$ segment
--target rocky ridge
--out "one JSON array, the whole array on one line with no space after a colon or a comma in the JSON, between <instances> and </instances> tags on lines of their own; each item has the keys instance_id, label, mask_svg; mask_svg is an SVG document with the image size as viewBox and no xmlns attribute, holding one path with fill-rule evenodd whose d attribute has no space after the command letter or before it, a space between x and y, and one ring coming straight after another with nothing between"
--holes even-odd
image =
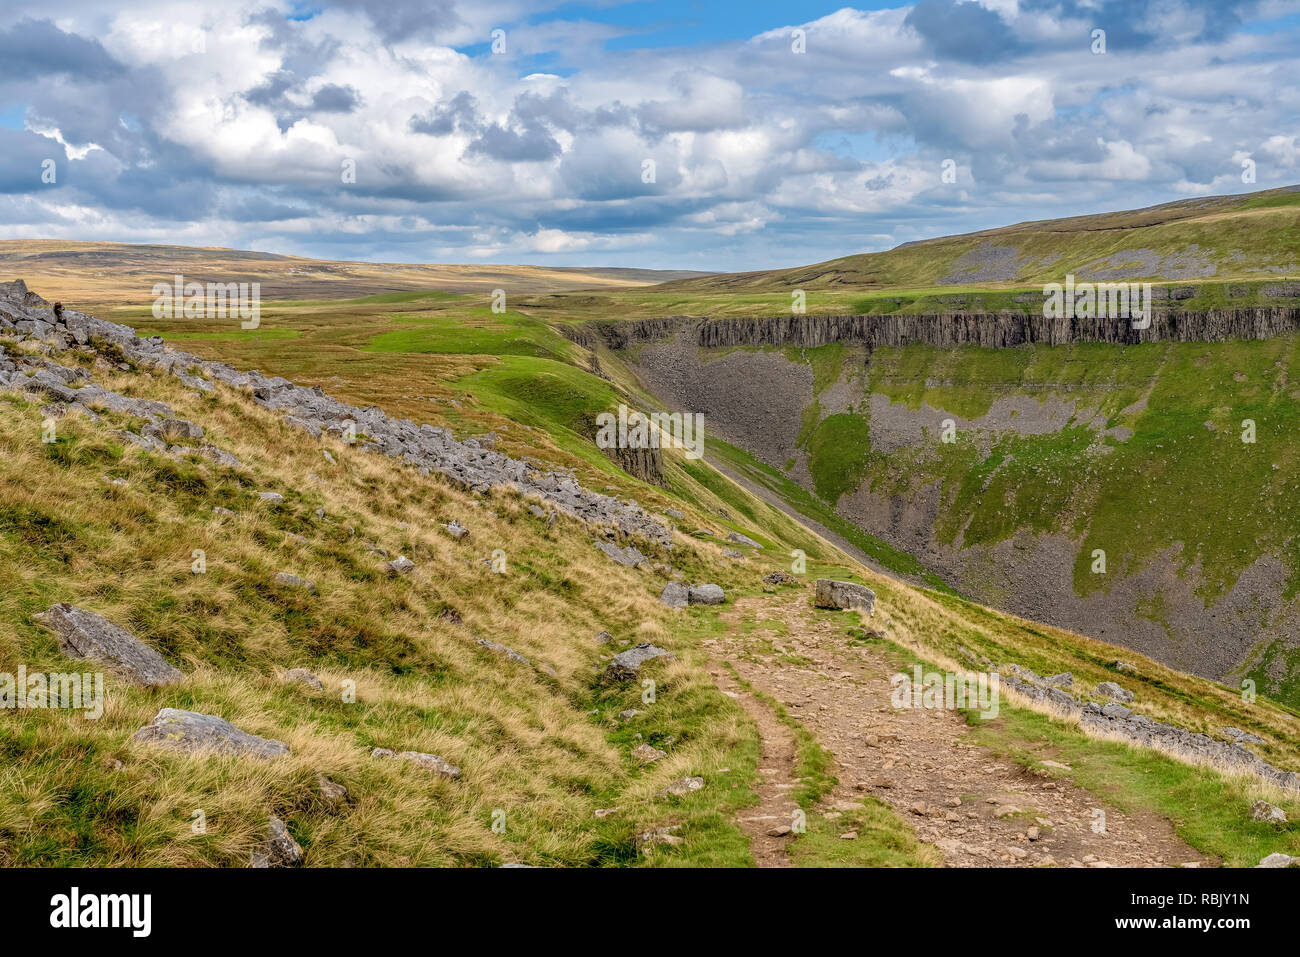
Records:
<instances>
[{"instance_id":1,"label":"rocky ridge","mask_svg":"<svg viewBox=\"0 0 1300 957\"><path fill-rule=\"evenodd\" d=\"M1300 330L1300 309L1289 304L1212 310L1153 309L1149 327L1136 330L1128 319L1096 318L1057 319L1036 315L958 313L937 315L911 314L791 315L710 319L682 316L620 322L595 322L561 328L565 335L588 349L601 342L615 350L687 332L701 348L780 346L812 348L836 342L863 343L873 348L922 344L943 348L967 345L989 348L1010 348L1027 344L1060 345L1081 342L1128 344L1160 341L1213 342L1234 339L1266 339Z\"/></svg>"},{"instance_id":2,"label":"rocky ridge","mask_svg":"<svg viewBox=\"0 0 1300 957\"><path fill-rule=\"evenodd\" d=\"M1127 742L1173 754L1192 763L1205 763L1222 770L1250 774L1287 790L1300 790L1300 774L1275 767L1244 747L1245 733L1230 743L1155 720L1113 700L1103 704L1092 701L1084 701L1061 689L1069 675L1042 677L1015 664L1008 664L1001 667L1000 682L1017 693L1062 715L1077 718L1084 729L1106 736L1114 736ZM1110 682L1097 686L1102 697L1113 697L1111 689L1119 687ZM1133 698L1132 692L1125 692L1129 701Z\"/></svg>"},{"instance_id":3,"label":"rocky ridge","mask_svg":"<svg viewBox=\"0 0 1300 957\"><path fill-rule=\"evenodd\" d=\"M482 493L499 486L512 486L524 495L537 495L561 511L587 523L610 526L671 548L671 530L637 505L586 489L569 475L559 471L543 472L471 439L456 441L447 429L390 417L377 407L358 408L328 396L318 387L308 388L254 371L247 372L168 347L159 336L141 338L130 328L69 309L52 309L47 301L28 290L22 279L0 284L0 331L47 343L56 352L79 345L175 376L188 387L211 393L218 383L249 392L260 406L283 413L287 424L317 438L329 433L354 442L362 449L405 461L423 474L438 473L461 486ZM141 433L122 433L122 438L161 451L167 444L153 433L192 434L184 426L166 427L167 420L176 418L164 403L123 397L89 382L84 370L68 369L41 356L12 360L0 356L0 389L38 392L65 406L103 407L146 418L154 428ZM209 445L199 451L221 464L239 464L230 454ZM171 446L172 451L196 451L186 446Z\"/></svg>"}]
</instances>

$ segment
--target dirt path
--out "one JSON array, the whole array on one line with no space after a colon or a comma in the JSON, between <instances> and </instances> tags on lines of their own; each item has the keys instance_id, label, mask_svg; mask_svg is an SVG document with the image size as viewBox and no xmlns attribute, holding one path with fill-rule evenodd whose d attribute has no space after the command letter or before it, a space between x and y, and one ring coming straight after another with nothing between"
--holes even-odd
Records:
<instances>
[{"instance_id":1,"label":"dirt path","mask_svg":"<svg viewBox=\"0 0 1300 957\"><path fill-rule=\"evenodd\" d=\"M1213 863L1180 839L1166 820L1154 815L1127 815L1055 773L1069 770L1058 762L1028 771L968 742L965 718L953 710L897 709L890 704L890 676L895 670L879 647L852 644L838 627L813 615L807 590L790 590L781 594L740 599L723 617L732 625L727 635L706 642L713 659L730 663L744 680L781 702L837 758L836 805L846 796L872 794L912 821L918 838L941 851L946 867L1032 866L1149 867ZM772 768L768 756L789 747L793 766L793 737L762 702L744 693L738 699L755 718L764 737L764 768ZM756 816L784 813L787 824L793 801L777 799L780 774L763 778L772 787ZM759 866L773 866L773 842L784 843L789 837L771 838L762 827L763 842L754 844ZM721 667L711 669L722 688L735 696L740 690ZM1043 749L1038 761L1051 762L1054 755ZM752 835L759 822L745 827Z\"/></svg>"},{"instance_id":2,"label":"dirt path","mask_svg":"<svg viewBox=\"0 0 1300 957\"><path fill-rule=\"evenodd\" d=\"M759 769L760 781L754 789L760 796L760 805L741 812L737 820L751 839L751 848L757 867L791 867L788 852L788 837L798 806L790 794L796 786L795 774L796 746L793 732L777 718L771 707L744 690L725 669L711 663L709 669L722 692L736 699L755 722L760 734L762 750ZM784 834L769 833L780 829Z\"/></svg>"}]
</instances>

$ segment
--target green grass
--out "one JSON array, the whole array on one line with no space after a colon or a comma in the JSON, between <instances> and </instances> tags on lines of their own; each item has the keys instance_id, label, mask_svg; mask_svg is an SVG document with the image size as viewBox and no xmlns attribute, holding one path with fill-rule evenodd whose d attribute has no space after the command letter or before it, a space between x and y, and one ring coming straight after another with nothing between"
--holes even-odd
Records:
<instances>
[{"instance_id":1,"label":"green grass","mask_svg":"<svg viewBox=\"0 0 1300 957\"><path fill-rule=\"evenodd\" d=\"M824 816L818 805L832 794L836 783L834 757L779 701L755 688L728 662L726 666L733 679L757 700L772 709L777 718L793 732L796 745L795 777L798 784L790 794L806 815L806 831L793 836L789 848L792 863L800 867L934 867L940 860L936 849L918 842L912 830L892 808L875 798L864 798L856 808L831 817ZM857 831L857 839L847 841L839 836L849 831Z\"/></svg>"},{"instance_id":2,"label":"green grass","mask_svg":"<svg viewBox=\"0 0 1300 957\"><path fill-rule=\"evenodd\" d=\"M572 345L543 322L515 312L493 313L489 307L460 308L450 313L396 313L393 317L402 327L373 336L366 347L367 351L386 353L423 353L564 358L572 352Z\"/></svg>"},{"instance_id":3,"label":"green grass","mask_svg":"<svg viewBox=\"0 0 1300 957\"><path fill-rule=\"evenodd\" d=\"M1279 826L1250 821L1250 807L1254 798L1240 780L1174 760L1159 753L1086 737L1076 728L1041 714L1004 705L997 719L985 720L968 715L971 740L1027 767L1035 767L1045 756L1071 767L1063 776L1129 815L1152 813L1170 820L1179 836L1195 849L1220 860L1228 867L1252 867L1272 852L1300 854L1300 827L1294 824ZM1293 820L1300 811L1300 799L1274 797Z\"/></svg>"},{"instance_id":4,"label":"green grass","mask_svg":"<svg viewBox=\"0 0 1300 957\"><path fill-rule=\"evenodd\" d=\"M813 477L815 491L825 502L834 503L843 495L853 491L862 483L871 454L869 422L863 417L851 414L835 414L822 419L808 440L809 469Z\"/></svg>"},{"instance_id":5,"label":"green grass","mask_svg":"<svg viewBox=\"0 0 1300 957\"><path fill-rule=\"evenodd\" d=\"M820 524L841 537L889 570L923 579L928 586L940 590L951 590L940 578L927 570L916 558L881 541L837 514L830 505L776 470L759 461L743 450L717 439L708 438L709 453L725 466L761 486L768 488L797 513ZM808 551L809 557L819 557L812 551Z\"/></svg>"}]
</instances>

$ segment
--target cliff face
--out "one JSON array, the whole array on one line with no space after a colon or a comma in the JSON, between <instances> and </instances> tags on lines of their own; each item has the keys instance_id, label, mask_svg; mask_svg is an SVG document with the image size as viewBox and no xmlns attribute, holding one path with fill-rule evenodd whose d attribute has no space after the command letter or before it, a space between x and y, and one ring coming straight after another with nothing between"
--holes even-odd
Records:
<instances>
[{"instance_id":1,"label":"cliff face","mask_svg":"<svg viewBox=\"0 0 1300 957\"><path fill-rule=\"evenodd\" d=\"M664 476L661 450L656 447L633 447L614 448L606 450L606 455L628 473L642 480L660 487L666 487L666 481Z\"/></svg>"},{"instance_id":2,"label":"cliff face","mask_svg":"<svg viewBox=\"0 0 1300 957\"><path fill-rule=\"evenodd\" d=\"M1300 525L1292 461L1300 460L1300 435L1289 423L1300 420L1300 308L1262 307L1199 313L1171 310L1153 315L1150 328L1134 331L1128 321L1062 320L1006 315L776 317L708 320L687 317L588 325L577 333L614 348L667 408L703 413L709 430L832 504L838 514L876 539L913 556L964 595L1002 609L1132 647L1172 665L1216 679L1245 674L1276 691L1300 676L1300 572L1287 557ZM1140 354L1076 347L1079 343L1130 344L1168 342ZM1095 547L1110 560L1104 580L1087 572ZM1262 431L1258 444L1245 444L1240 434L1246 418ZM947 446L938 437L949 422L959 438ZM814 355L810 350L837 343L847 347ZM906 352L909 345L933 347L939 353ZM984 351L1024 347L1015 357Z\"/></svg>"},{"instance_id":3,"label":"cliff face","mask_svg":"<svg viewBox=\"0 0 1300 957\"><path fill-rule=\"evenodd\" d=\"M574 341L589 348L599 342L618 350L690 329L700 347L781 346L812 348L837 342L860 343L870 347L921 344L944 348L968 345L989 348L1009 348L1028 344L1059 345L1086 342L1126 345L1158 341L1217 342L1233 339L1266 339L1300 330L1300 306L1265 306L1193 312L1177 310L1154 311L1148 329L1133 329L1131 321L1112 319L1049 319L1037 314L1028 316L1001 314L786 316L715 319L671 317L621 322L597 322L566 328L565 333Z\"/></svg>"}]
</instances>

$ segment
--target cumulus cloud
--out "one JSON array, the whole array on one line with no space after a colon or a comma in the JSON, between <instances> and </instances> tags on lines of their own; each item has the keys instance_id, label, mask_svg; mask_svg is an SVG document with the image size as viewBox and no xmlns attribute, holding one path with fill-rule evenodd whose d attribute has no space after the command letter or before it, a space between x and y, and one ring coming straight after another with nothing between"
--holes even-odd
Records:
<instances>
[{"instance_id":1,"label":"cumulus cloud","mask_svg":"<svg viewBox=\"0 0 1300 957\"><path fill-rule=\"evenodd\" d=\"M16 129L0 129L0 216L8 235L193 242L345 258L484 260L746 269L811 262L935 235L1036 218L1150 204L1178 196L1286 185L1300 177L1297 0L923 0L876 12L844 8L810 22L773 23L764 32L681 47L639 42L634 29L568 17L560 0L328 0L310 7L283 0L243 0L202 7L180 1L12 0L0 18L0 111ZM1258 164L1256 185L1239 180L1246 158ZM1094 54L1090 35L1105 29L1107 53ZM45 159L56 160L57 183L40 179ZM504 51L492 52L491 30L504 29Z\"/></svg>"}]
</instances>

